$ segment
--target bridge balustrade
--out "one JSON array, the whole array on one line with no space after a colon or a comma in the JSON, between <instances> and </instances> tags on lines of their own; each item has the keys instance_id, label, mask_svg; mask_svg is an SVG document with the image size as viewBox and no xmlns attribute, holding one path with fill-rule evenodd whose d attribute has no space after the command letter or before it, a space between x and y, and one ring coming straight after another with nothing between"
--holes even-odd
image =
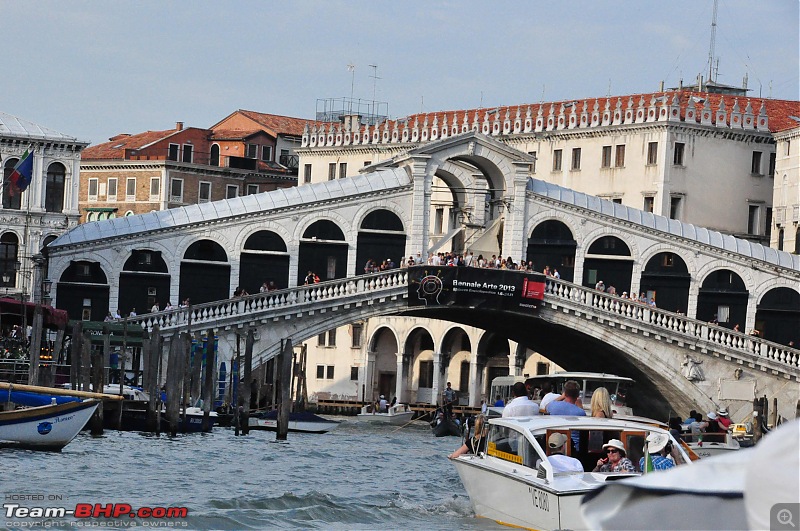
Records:
<instances>
[{"instance_id":1,"label":"bridge balustrade","mask_svg":"<svg viewBox=\"0 0 800 531\"><path fill-rule=\"evenodd\" d=\"M280 313L289 309L299 312L325 301L335 301L362 295L365 301L377 299L408 285L408 274L403 268L263 293L139 316L128 321L150 330L157 325L163 330L185 330L190 325L199 329L268 317L271 312ZM631 321L674 333L693 341L701 341L717 346L726 353L733 351L766 359L795 371L800 367L800 352L794 349L678 314L558 279L547 278L545 302L548 297L574 302L598 310L629 326Z\"/></svg>"},{"instance_id":2,"label":"bridge balustrade","mask_svg":"<svg viewBox=\"0 0 800 531\"><path fill-rule=\"evenodd\" d=\"M795 369L800 368L800 353L796 350L752 336L707 323L682 315L652 307L644 303L636 302L562 280L550 278L546 284L546 295L575 302L632 320L717 345L727 350L732 350L755 355Z\"/></svg>"},{"instance_id":3,"label":"bridge balustrade","mask_svg":"<svg viewBox=\"0 0 800 531\"><path fill-rule=\"evenodd\" d=\"M375 299L386 290L407 286L408 282L406 270L398 269L385 272L375 273L352 278L346 278L299 286L282 290L271 291L240 297L147 314L128 319L129 323L139 325L148 330L152 330L155 325L162 330L183 330L192 327L216 326L222 321L228 321L236 319L243 321L262 317L272 311L291 308L300 311L306 306L325 301L333 301L366 293Z\"/></svg>"}]
</instances>

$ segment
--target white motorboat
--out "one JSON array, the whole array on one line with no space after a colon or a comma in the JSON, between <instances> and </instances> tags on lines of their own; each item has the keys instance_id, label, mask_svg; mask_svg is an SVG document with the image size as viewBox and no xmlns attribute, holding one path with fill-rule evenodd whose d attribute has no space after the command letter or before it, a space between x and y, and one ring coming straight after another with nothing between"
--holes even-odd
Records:
<instances>
[{"instance_id":1,"label":"white motorboat","mask_svg":"<svg viewBox=\"0 0 800 531\"><path fill-rule=\"evenodd\" d=\"M664 435L672 441L679 463L690 463L689 457L665 429L647 423L614 419L541 415L527 418L490 418L486 451L475 455L462 455L451 459L469 496L475 514L511 526L536 529L588 529L579 512L581 499L587 493L609 482L639 474L591 472L604 454L603 445L613 439L621 440L627 450L627 455L638 469L639 459L644 456L645 438L652 433ZM564 434L568 438L566 455L578 459L586 472L556 472L548 459L547 439L554 433Z\"/></svg>"},{"instance_id":2,"label":"white motorboat","mask_svg":"<svg viewBox=\"0 0 800 531\"><path fill-rule=\"evenodd\" d=\"M339 425L339 421L335 421L323 418L308 412L291 412L289 416L288 431L292 432L313 433L320 434L325 433L334 429ZM258 430L277 431L278 415L277 409L248 417L248 427L253 430Z\"/></svg>"},{"instance_id":3,"label":"white motorboat","mask_svg":"<svg viewBox=\"0 0 800 531\"><path fill-rule=\"evenodd\" d=\"M682 438L689 448L700 458L706 458L739 450L741 448L739 441L729 432L727 433L705 433L694 435L687 433L682 434Z\"/></svg>"},{"instance_id":4,"label":"white motorboat","mask_svg":"<svg viewBox=\"0 0 800 531\"><path fill-rule=\"evenodd\" d=\"M94 399L88 399L69 402L57 403L53 399L53 404L12 410L0 412L0 446L10 446L38 450L59 451L74 439L91 417L100 402Z\"/></svg>"},{"instance_id":5,"label":"white motorboat","mask_svg":"<svg viewBox=\"0 0 800 531\"><path fill-rule=\"evenodd\" d=\"M377 412L373 405L366 405L361 408L361 412L356 416L359 421L375 422L396 425L404 424L412 420L414 413L407 404L402 404L398 403L388 408L387 412Z\"/></svg>"}]
</instances>

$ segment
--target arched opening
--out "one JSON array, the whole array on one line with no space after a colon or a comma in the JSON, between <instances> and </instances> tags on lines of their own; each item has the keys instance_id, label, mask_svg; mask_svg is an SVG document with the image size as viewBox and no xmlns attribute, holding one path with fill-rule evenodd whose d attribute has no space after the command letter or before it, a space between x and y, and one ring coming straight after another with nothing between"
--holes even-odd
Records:
<instances>
[{"instance_id":1,"label":"arched opening","mask_svg":"<svg viewBox=\"0 0 800 531\"><path fill-rule=\"evenodd\" d=\"M619 295L624 291L630 291L633 265L630 249L624 241L615 236L604 236L594 241L589 247L584 262L583 286L594 288L598 282L602 281L607 289L613 286Z\"/></svg>"},{"instance_id":2,"label":"arched opening","mask_svg":"<svg viewBox=\"0 0 800 531\"><path fill-rule=\"evenodd\" d=\"M365 265L369 259L379 264L387 258L391 258L398 265L403 262L406 244L406 237L402 222L397 215L387 209L379 209L371 212L362 220L357 239L356 262L356 269L355 274L361 274L365 272Z\"/></svg>"},{"instance_id":3,"label":"arched opening","mask_svg":"<svg viewBox=\"0 0 800 531\"><path fill-rule=\"evenodd\" d=\"M19 241L17 235L11 232L5 232L0 237L0 285L4 288L15 288L17 281L17 271L16 262L18 261Z\"/></svg>"},{"instance_id":4,"label":"arched opening","mask_svg":"<svg viewBox=\"0 0 800 531\"><path fill-rule=\"evenodd\" d=\"M731 328L738 324L742 332L745 323L747 308L747 302L749 294L741 277L733 271L726 269L721 269L710 272L702 283L698 296L697 319L705 321L711 321L716 320L720 326Z\"/></svg>"},{"instance_id":5,"label":"arched opening","mask_svg":"<svg viewBox=\"0 0 800 531\"><path fill-rule=\"evenodd\" d=\"M795 239L794 254L800 254L800 227L796 230Z\"/></svg>"},{"instance_id":6,"label":"arched opening","mask_svg":"<svg viewBox=\"0 0 800 531\"><path fill-rule=\"evenodd\" d=\"M367 401L374 401L383 395L389 400L397 393L397 363L398 341L393 332L388 327L382 327L373 334L369 351L374 353L375 357L374 365L366 376L366 392L363 399ZM399 402L403 402L403 397L398 397Z\"/></svg>"},{"instance_id":7,"label":"arched opening","mask_svg":"<svg viewBox=\"0 0 800 531\"><path fill-rule=\"evenodd\" d=\"M787 287L778 287L770 290L763 296L757 307L756 318L756 327L760 332L762 337L767 340L786 345L793 340L796 348L800 340L800 292Z\"/></svg>"},{"instance_id":8,"label":"arched opening","mask_svg":"<svg viewBox=\"0 0 800 531\"><path fill-rule=\"evenodd\" d=\"M57 161L49 165L46 177L45 210L48 212L62 212L64 205L64 198L66 167Z\"/></svg>"},{"instance_id":9,"label":"arched opening","mask_svg":"<svg viewBox=\"0 0 800 531\"><path fill-rule=\"evenodd\" d=\"M409 360L410 369L408 386L409 392L409 401L413 403L425 403L434 404L436 399L433 395L434 382L438 375L434 374L434 365L433 361L434 345L433 339L426 329L416 328L408 334L405 342L404 353L405 359Z\"/></svg>"},{"instance_id":10,"label":"arched opening","mask_svg":"<svg viewBox=\"0 0 800 531\"><path fill-rule=\"evenodd\" d=\"M2 199L4 209L10 209L17 210L21 209L21 201L22 193L15 184L10 181L11 174L12 174L16 165L20 160L17 158L10 158L5 161L3 168Z\"/></svg>"},{"instance_id":11,"label":"arched opening","mask_svg":"<svg viewBox=\"0 0 800 531\"><path fill-rule=\"evenodd\" d=\"M502 376L507 376L511 374L511 368L509 364L510 345L508 339L491 332L484 333L479 341L477 354L478 358L478 372L482 375L480 383L483 395L488 397L490 390L492 380L497 377ZM493 403L495 397L489 397L487 403Z\"/></svg>"},{"instance_id":12,"label":"arched opening","mask_svg":"<svg viewBox=\"0 0 800 531\"><path fill-rule=\"evenodd\" d=\"M470 403L469 387L469 372L471 356L471 344L468 334L461 328L453 328L448 331L442 340L442 366L445 382L452 382L452 388L457 391L459 404L465 405Z\"/></svg>"},{"instance_id":13,"label":"arched opening","mask_svg":"<svg viewBox=\"0 0 800 531\"><path fill-rule=\"evenodd\" d=\"M778 250L783 250L784 244L784 229L780 228L778 232L778 236L777 245Z\"/></svg>"},{"instance_id":14,"label":"arched opening","mask_svg":"<svg viewBox=\"0 0 800 531\"><path fill-rule=\"evenodd\" d=\"M686 263L679 255L669 252L661 252L652 257L647 263L641 277L641 291L645 292L649 299L654 299L658 307L671 311L677 311L685 313L687 311L691 278Z\"/></svg>"},{"instance_id":15,"label":"arched opening","mask_svg":"<svg viewBox=\"0 0 800 531\"><path fill-rule=\"evenodd\" d=\"M220 148L218 144L212 144L210 151L210 160L209 164L213 166L219 166L220 162Z\"/></svg>"},{"instance_id":16,"label":"arched opening","mask_svg":"<svg viewBox=\"0 0 800 531\"><path fill-rule=\"evenodd\" d=\"M127 315L134 311L139 314L149 312L153 305L158 303L162 309L168 301L176 304L181 301L171 300L170 286L171 278L161 252L148 249L134 249L126 261L120 274L119 300L118 309L121 315Z\"/></svg>"},{"instance_id":17,"label":"arched opening","mask_svg":"<svg viewBox=\"0 0 800 531\"><path fill-rule=\"evenodd\" d=\"M281 289L288 287L289 275L289 255L286 244L282 238L276 233L268 230L263 230L254 233L247 238L240 256L240 268L239 285L251 293L257 293L263 284L274 283L276 288Z\"/></svg>"},{"instance_id":18,"label":"arched opening","mask_svg":"<svg viewBox=\"0 0 800 531\"><path fill-rule=\"evenodd\" d=\"M538 224L534 229L528 241L527 252L527 261L533 262L534 270L543 271L546 266L550 266L551 271L558 270L560 277L571 282L574 280L575 255L577 244L570 229L563 222L556 220L547 220Z\"/></svg>"},{"instance_id":19,"label":"arched opening","mask_svg":"<svg viewBox=\"0 0 800 531\"><path fill-rule=\"evenodd\" d=\"M88 321L102 321L109 311L109 287L106 274L99 263L81 260L71 262L71 263L62 274L56 286L56 307L67 311L70 319Z\"/></svg>"},{"instance_id":20,"label":"arched opening","mask_svg":"<svg viewBox=\"0 0 800 531\"><path fill-rule=\"evenodd\" d=\"M231 296L230 281L230 268L226 252L218 243L210 240L200 240L191 244L185 253L181 263L179 297L179 301L159 301L162 308L166 302L171 302L175 305L189 297L191 304L196 304L226 299Z\"/></svg>"},{"instance_id":21,"label":"arched opening","mask_svg":"<svg viewBox=\"0 0 800 531\"><path fill-rule=\"evenodd\" d=\"M309 270L313 272L323 281L346 277L346 270L348 246L342 231L335 223L329 220L320 220L311 224L304 232L299 244L298 271L297 284L302 284Z\"/></svg>"},{"instance_id":22,"label":"arched opening","mask_svg":"<svg viewBox=\"0 0 800 531\"><path fill-rule=\"evenodd\" d=\"M43 267L43 272L44 278L49 278L49 258L48 253L46 247L58 237L54 235L47 235L42 241L42 245L40 249L40 253L45 257L45 263Z\"/></svg>"}]
</instances>

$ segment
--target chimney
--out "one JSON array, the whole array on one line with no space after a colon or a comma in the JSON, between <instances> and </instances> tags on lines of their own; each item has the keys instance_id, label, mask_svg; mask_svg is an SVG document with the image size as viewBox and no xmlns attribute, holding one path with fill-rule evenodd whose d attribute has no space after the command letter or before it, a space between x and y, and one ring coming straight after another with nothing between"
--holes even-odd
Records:
<instances>
[{"instance_id":1,"label":"chimney","mask_svg":"<svg viewBox=\"0 0 800 531\"><path fill-rule=\"evenodd\" d=\"M659 92L664 92L664 83L663 79L660 83L659 88Z\"/></svg>"},{"instance_id":2,"label":"chimney","mask_svg":"<svg viewBox=\"0 0 800 531\"><path fill-rule=\"evenodd\" d=\"M178 121L176 124L175 129L179 131L181 131L183 130L184 122Z\"/></svg>"}]
</instances>

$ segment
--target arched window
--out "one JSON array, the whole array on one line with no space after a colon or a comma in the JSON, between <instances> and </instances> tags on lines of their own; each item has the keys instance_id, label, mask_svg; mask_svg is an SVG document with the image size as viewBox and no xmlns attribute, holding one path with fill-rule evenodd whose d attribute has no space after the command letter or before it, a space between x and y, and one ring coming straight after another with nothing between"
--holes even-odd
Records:
<instances>
[{"instance_id":1,"label":"arched window","mask_svg":"<svg viewBox=\"0 0 800 531\"><path fill-rule=\"evenodd\" d=\"M7 288L16 286L16 281L17 273L15 265L17 261L18 248L19 242L18 238L14 233L6 232L0 238L0 274L9 278L7 282L0 276L0 286Z\"/></svg>"},{"instance_id":2,"label":"arched window","mask_svg":"<svg viewBox=\"0 0 800 531\"><path fill-rule=\"evenodd\" d=\"M64 198L65 178L66 170L63 164L57 162L51 164L48 168L46 179L46 184L45 207L46 212L62 212L64 205Z\"/></svg>"},{"instance_id":3,"label":"arched window","mask_svg":"<svg viewBox=\"0 0 800 531\"><path fill-rule=\"evenodd\" d=\"M211 147L210 156L210 160L209 164L213 166L219 166L220 160L220 148L218 144L213 144Z\"/></svg>"},{"instance_id":4,"label":"arched window","mask_svg":"<svg viewBox=\"0 0 800 531\"><path fill-rule=\"evenodd\" d=\"M21 198L22 194L9 180L12 172L19 159L15 158L11 158L6 160L3 166L2 200L3 208L21 210Z\"/></svg>"}]
</instances>

